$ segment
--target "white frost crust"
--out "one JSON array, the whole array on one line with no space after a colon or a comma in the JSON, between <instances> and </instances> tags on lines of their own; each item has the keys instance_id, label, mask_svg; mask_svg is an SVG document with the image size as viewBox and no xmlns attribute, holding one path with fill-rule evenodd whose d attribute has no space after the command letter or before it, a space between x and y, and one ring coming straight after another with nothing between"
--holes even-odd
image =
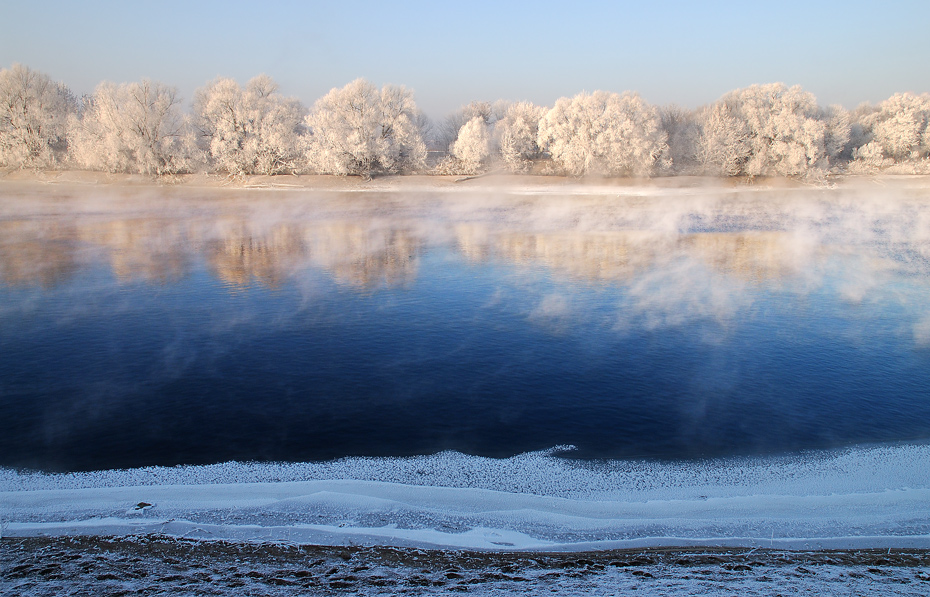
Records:
<instances>
[{"instance_id":1,"label":"white frost crust","mask_svg":"<svg viewBox=\"0 0 930 597\"><path fill-rule=\"evenodd\" d=\"M469 549L576 550L679 545L756 546L786 548L930 547L930 466L930 445L861 448L797 456L668 463L567 460L543 451L497 460L449 452L414 458L350 458L327 463L273 464L228 463L209 466L140 469L51 475L0 470L0 519L4 536L164 533L175 536L246 541L282 541L306 544L419 546Z\"/></svg>"}]
</instances>

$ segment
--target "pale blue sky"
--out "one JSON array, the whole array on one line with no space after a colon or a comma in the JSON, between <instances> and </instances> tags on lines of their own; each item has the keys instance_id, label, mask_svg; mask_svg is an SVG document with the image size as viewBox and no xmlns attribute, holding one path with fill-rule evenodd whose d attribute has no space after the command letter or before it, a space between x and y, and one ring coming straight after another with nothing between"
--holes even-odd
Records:
<instances>
[{"instance_id":1,"label":"pale blue sky","mask_svg":"<svg viewBox=\"0 0 930 597\"><path fill-rule=\"evenodd\" d=\"M712 101L730 90L756 83L780 82L798 84L815 94L822 105L839 103L851 108L864 101L877 102L899 91L930 92L930 0L822 2L783 1L645 2L364 2L208 2L164 0L153 2L0 0L0 66L5 68L18 61L68 84L77 94L88 93L102 80L125 82L147 77L177 86L188 102L196 88L217 76L231 76L242 82L263 71L278 80L282 91L309 106L330 89L362 76L377 84L396 83L414 89L418 105L435 119L474 99L529 100L544 106L584 90L637 91L651 103L695 107Z\"/></svg>"}]
</instances>

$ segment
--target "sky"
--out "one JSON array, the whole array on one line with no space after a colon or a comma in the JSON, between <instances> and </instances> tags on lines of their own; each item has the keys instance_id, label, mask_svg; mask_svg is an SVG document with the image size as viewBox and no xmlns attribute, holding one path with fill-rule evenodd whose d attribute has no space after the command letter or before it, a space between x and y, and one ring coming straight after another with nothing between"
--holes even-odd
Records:
<instances>
[{"instance_id":1,"label":"sky","mask_svg":"<svg viewBox=\"0 0 930 597\"><path fill-rule=\"evenodd\" d=\"M221 75L243 83L263 72L275 78L283 94L296 97L309 107L328 91L362 76L375 84L400 84L414 90L418 107L437 120L472 100L525 100L550 107L560 97L593 90L636 91L651 103L697 107L715 100L728 91L757 83L783 82L813 92L821 105L839 103L850 109L865 101L876 103L898 92L930 92L930 0L845 1L691 1L641 2L546 1L396 2L198 1L93 1L0 0L0 69L19 62L67 84L78 95L91 92L100 81L127 82L148 78L176 86L188 103L197 88Z\"/></svg>"}]
</instances>

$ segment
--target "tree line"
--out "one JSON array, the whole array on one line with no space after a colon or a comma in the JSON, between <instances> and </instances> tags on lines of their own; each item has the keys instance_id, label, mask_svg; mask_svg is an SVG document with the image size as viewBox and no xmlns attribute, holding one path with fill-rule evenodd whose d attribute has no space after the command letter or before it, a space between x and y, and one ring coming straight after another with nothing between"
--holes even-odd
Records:
<instances>
[{"instance_id":1,"label":"tree line","mask_svg":"<svg viewBox=\"0 0 930 597\"><path fill-rule=\"evenodd\" d=\"M584 92L545 108L528 102L472 102L435 124L417 108L411 91L401 85L377 87L361 78L328 93L307 110L297 99L281 95L273 79L260 74L243 87L231 78L217 78L196 91L189 111L185 111L175 88L158 82L101 83L92 94L78 99L65 85L25 66L17 64L0 71L0 165L9 168L72 168L153 175L199 172L221 173L232 176L307 173L368 176L393 173L471 174L500 169L547 174L629 176L707 175L816 177L832 173L930 173L930 94L899 93L876 105L864 104L850 111L838 106L820 107L812 93L779 83L752 86L727 93L717 101L697 109L650 105L635 93Z\"/></svg>"}]
</instances>

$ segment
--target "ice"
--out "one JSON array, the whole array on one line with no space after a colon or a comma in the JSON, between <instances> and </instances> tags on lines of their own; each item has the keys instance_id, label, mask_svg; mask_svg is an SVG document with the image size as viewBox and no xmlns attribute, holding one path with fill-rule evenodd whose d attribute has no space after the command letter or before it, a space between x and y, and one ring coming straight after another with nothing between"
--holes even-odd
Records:
<instances>
[{"instance_id":1,"label":"ice","mask_svg":"<svg viewBox=\"0 0 930 597\"><path fill-rule=\"evenodd\" d=\"M930 445L871 446L791 456L666 463L631 461L583 461L559 457L552 450L496 460L448 452L412 458L351 458L322 463L226 463L217 465L57 474L0 471L0 514L4 536L168 534L172 536L327 545L381 545L490 550L580 550L636 547L714 545L790 549L930 547L930 470Z\"/></svg>"}]
</instances>

